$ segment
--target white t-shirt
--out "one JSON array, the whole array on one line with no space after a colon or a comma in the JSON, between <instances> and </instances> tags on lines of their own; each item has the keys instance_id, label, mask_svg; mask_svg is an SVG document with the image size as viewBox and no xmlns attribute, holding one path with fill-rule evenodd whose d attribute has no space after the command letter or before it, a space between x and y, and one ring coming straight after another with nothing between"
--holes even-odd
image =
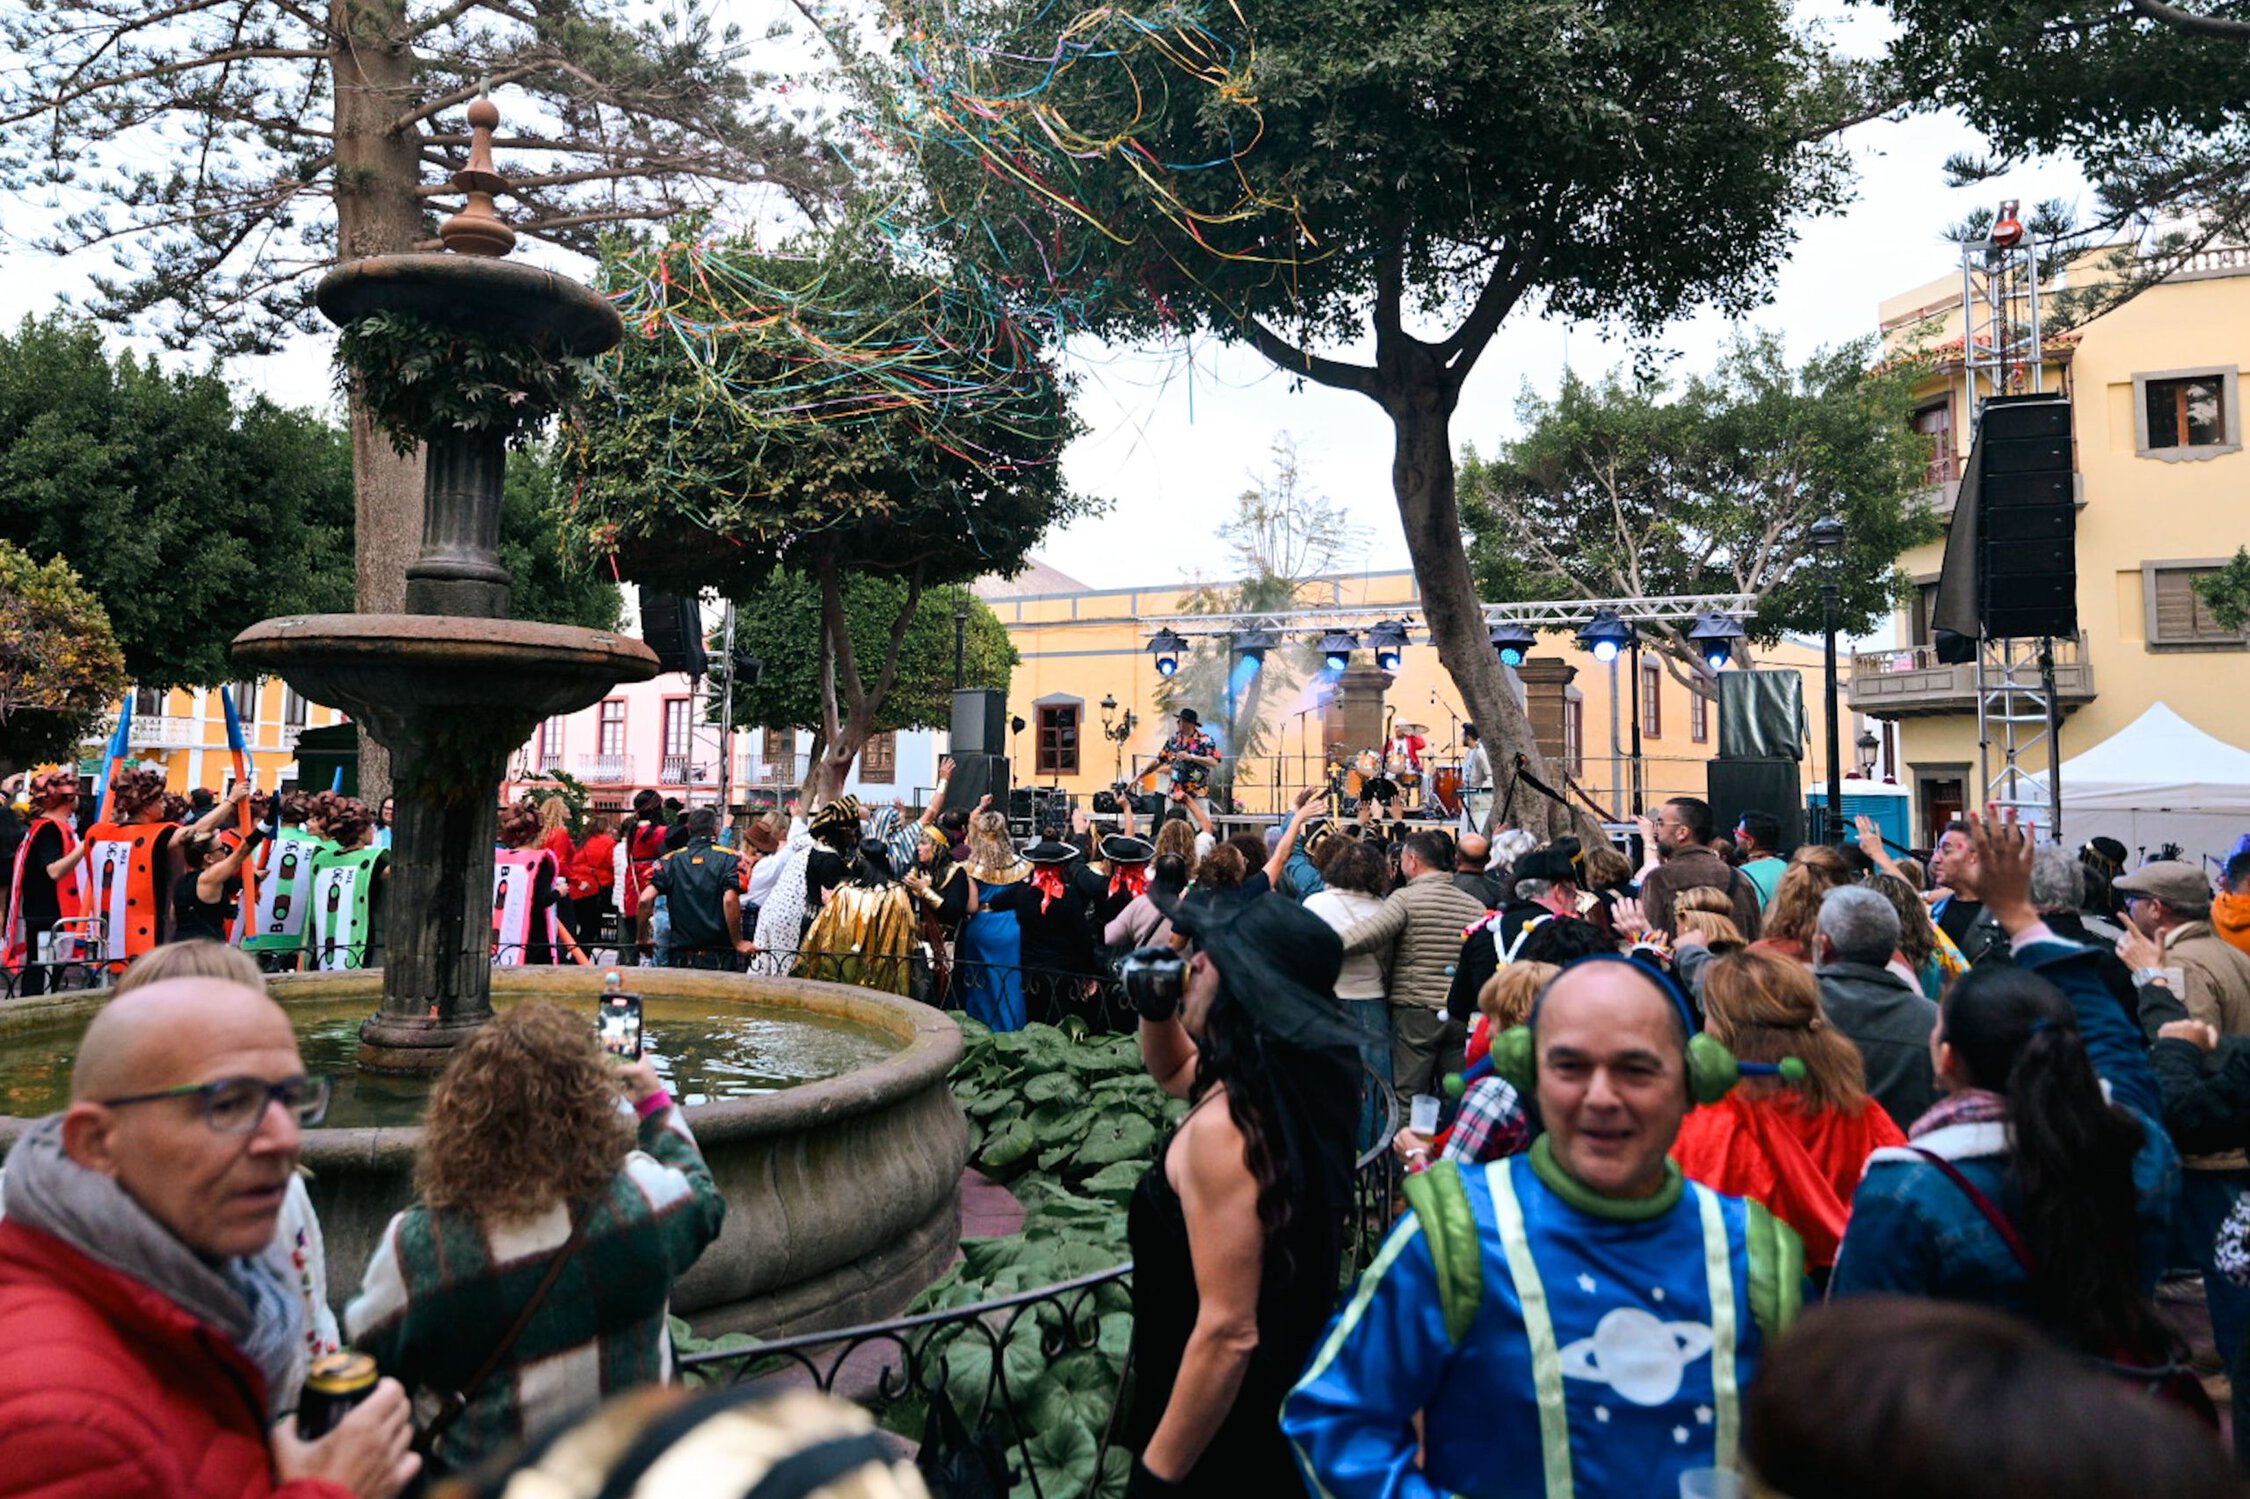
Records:
<instances>
[{"instance_id":1,"label":"white t-shirt","mask_svg":"<svg viewBox=\"0 0 2250 1499\"><path fill-rule=\"evenodd\" d=\"M1317 916L1341 934L1382 907L1382 899L1365 893L1328 888L1308 897L1303 903L1305 909ZM1384 999L1387 991L1382 961L1371 951L1345 956L1336 985L1338 999Z\"/></svg>"}]
</instances>

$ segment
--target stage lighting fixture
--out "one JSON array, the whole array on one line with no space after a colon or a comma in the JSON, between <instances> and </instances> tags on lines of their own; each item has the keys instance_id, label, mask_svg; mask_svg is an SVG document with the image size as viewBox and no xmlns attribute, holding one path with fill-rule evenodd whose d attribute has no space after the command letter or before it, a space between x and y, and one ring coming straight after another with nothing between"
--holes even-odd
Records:
<instances>
[{"instance_id":1,"label":"stage lighting fixture","mask_svg":"<svg viewBox=\"0 0 2250 1499\"><path fill-rule=\"evenodd\" d=\"M1625 646L1630 643L1634 635L1633 627L1622 621L1615 611L1604 609L1596 613L1578 633L1578 639L1582 647L1590 651L1597 660L1606 663L1614 661Z\"/></svg>"},{"instance_id":2,"label":"stage lighting fixture","mask_svg":"<svg viewBox=\"0 0 2250 1499\"><path fill-rule=\"evenodd\" d=\"M1262 629L1252 628L1234 635L1231 639L1231 647L1234 654L1262 666L1267 651L1274 648L1275 643L1271 635Z\"/></svg>"},{"instance_id":3,"label":"stage lighting fixture","mask_svg":"<svg viewBox=\"0 0 2250 1499\"><path fill-rule=\"evenodd\" d=\"M1394 673L1399 670L1402 650L1412 643L1406 626L1402 620L1392 619L1379 622L1367 634L1368 645L1374 650L1377 666L1384 671Z\"/></svg>"},{"instance_id":4,"label":"stage lighting fixture","mask_svg":"<svg viewBox=\"0 0 2250 1499\"><path fill-rule=\"evenodd\" d=\"M1521 667L1537 640L1535 632L1515 621L1502 621L1492 628L1489 638L1503 665L1512 668Z\"/></svg>"},{"instance_id":5,"label":"stage lighting fixture","mask_svg":"<svg viewBox=\"0 0 2250 1499\"><path fill-rule=\"evenodd\" d=\"M1724 668L1733 657L1734 642L1744 638L1745 632L1739 623L1723 613L1708 612L1699 616L1688 637L1708 667L1715 673Z\"/></svg>"},{"instance_id":6,"label":"stage lighting fixture","mask_svg":"<svg viewBox=\"0 0 2250 1499\"><path fill-rule=\"evenodd\" d=\"M1340 672L1347 668L1351 653L1359 647L1357 637L1349 631L1331 630L1321 637L1319 647L1323 653L1326 669L1332 672Z\"/></svg>"},{"instance_id":7,"label":"stage lighting fixture","mask_svg":"<svg viewBox=\"0 0 2250 1499\"><path fill-rule=\"evenodd\" d=\"M1151 639L1147 648L1155 657L1155 667L1161 677L1170 678L1178 669L1180 656L1188 649L1188 642L1174 631L1167 627L1159 630Z\"/></svg>"}]
</instances>

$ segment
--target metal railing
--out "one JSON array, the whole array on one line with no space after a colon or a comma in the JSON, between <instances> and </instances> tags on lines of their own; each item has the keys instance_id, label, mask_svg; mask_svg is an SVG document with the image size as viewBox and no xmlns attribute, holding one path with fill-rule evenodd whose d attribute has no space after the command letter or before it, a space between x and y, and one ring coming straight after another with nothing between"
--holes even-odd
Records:
<instances>
[{"instance_id":1,"label":"metal railing","mask_svg":"<svg viewBox=\"0 0 2250 1499\"><path fill-rule=\"evenodd\" d=\"M923 1470L969 1474L969 1484L989 1483L991 1492L1027 1491L1036 1499L1086 1499L1115 1481L1105 1470L1117 1441L1132 1373L1130 1352L1118 1358L1116 1374L1101 1383L1111 1414L1100 1430L1089 1477L1075 1483L1033 1444L1039 1430L1020 1401L1014 1372L1021 1367L1046 1368L1071 1357L1100 1357L1105 1322L1132 1318L1132 1262L974 1304L681 1357L681 1374L689 1382L727 1386L808 1386L863 1406L889 1431L912 1433ZM1342 1292L1372 1258L1396 1218L1399 1173L1388 1143L1400 1123L1396 1096L1367 1074L1382 1095L1385 1124L1375 1144L1358 1160L1345 1226Z\"/></svg>"}]
</instances>

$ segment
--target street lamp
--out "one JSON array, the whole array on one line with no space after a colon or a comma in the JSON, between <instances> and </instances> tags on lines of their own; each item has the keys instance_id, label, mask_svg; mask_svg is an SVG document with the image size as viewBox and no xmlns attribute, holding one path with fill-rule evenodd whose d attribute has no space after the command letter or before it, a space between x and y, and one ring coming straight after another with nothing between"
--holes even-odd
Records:
<instances>
[{"instance_id":1,"label":"street lamp","mask_svg":"<svg viewBox=\"0 0 2250 1499\"><path fill-rule=\"evenodd\" d=\"M1502 621L1491 629L1489 639L1503 665L1510 668L1520 667L1526 659L1529 651L1538 643L1536 633L1516 621Z\"/></svg>"},{"instance_id":2,"label":"street lamp","mask_svg":"<svg viewBox=\"0 0 2250 1499\"><path fill-rule=\"evenodd\" d=\"M1861 779L1873 779L1880 745L1878 740L1871 730L1863 729L1855 741Z\"/></svg>"},{"instance_id":3,"label":"street lamp","mask_svg":"<svg viewBox=\"0 0 2250 1499\"><path fill-rule=\"evenodd\" d=\"M1112 723L1118 704L1113 695L1106 693L1100 704L1102 716L1101 727L1103 737L1116 745L1114 783L1123 786L1122 760L1126 742L1140 721L1131 709L1127 709L1121 718Z\"/></svg>"},{"instance_id":4,"label":"street lamp","mask_svg":"<svg viewBox=\"0 0 2250 1499\"><path fill-rule=\"evenodd\" d=\"M1837 644L1837 616L1839 604L1839 576L1847 529L1833 514L1817 521L1810 527L1808 540L1820 557L1824 644L1824 693L1826 717L1826 792L1828 832L1821 842L1839 843L1844 834Z\"/></svg>"}]
</instances>

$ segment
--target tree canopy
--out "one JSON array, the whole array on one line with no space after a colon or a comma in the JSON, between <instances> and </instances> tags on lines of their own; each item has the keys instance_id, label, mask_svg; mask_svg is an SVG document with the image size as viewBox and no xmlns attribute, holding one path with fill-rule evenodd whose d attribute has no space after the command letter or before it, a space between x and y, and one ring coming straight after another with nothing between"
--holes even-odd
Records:
<instances>
[{"instance_id":1,"label":"tree canopy","mask_svg":"<svg viewBox=\"0 0 2250 1499\"><path fill-rule=\"evenodd\" d=\"M610 400L582 407L568 436L582 475L571 513L580 546L634 580L685 593L712 586L741 599L784 570L812 579L821 600L819 735L824 753L807 786L816 795L842 778L894 689L906 641L928 588L1021 570L1041 536L1089 506L1064 484L1058 460L1077 428L1066 384L1041 350L1038 330L1022 324L990 283L909 267L875 236L838 234L798 255L764 254L749 246L670 243L621 253L604 271L628 318L628 338L608 362ZM847 578L872 572L897 582L896 607L871 653L863 656L846 597Z\"/></svg>"},{"instance_id":2,"label":"tree canopy","mask_svg":"<svg viewBox=\"0 0 2250 1499\"><path fill-rule=\"evenodd\" d=\"M817 582L801 573L785 570L736 600L736 647L758 657L763 667L757 684L738 681L734 689L735 727L779 727L818 730L823 722L821 687L823 642L821 594ZM938 728L949 725L954 677L954 613L957 606L967 607L964 660L967 686L1005 690L1019 657L999 617L963 584L926 590L901 642L895 682L870 719L870 732ZM871 660L881 658L890 626L900 613L906 586L895 578L856 573L843 581L843 593L856 655ZM714 659L723 642L713 634Z\"/></svg>"},{"instance_id":3,"label":"tree canopy","mask_svg":"<svg viewBox=\"0 0 2250 1499\"><path fill-rule=\"evenodd\" d=\"M1977 0L1882 0L1899 25L1886 62L1896 93L1930 108L1956 109L1990 140L1989 151L1959 153L1948 166L1957 183L1989 177L2043 152L2074 159L2094 187L2094 203L2073 216L2064 239L2077 246L2127 241L2100 287L2082 288L2065 306L2075 320L2091 316L2171 274L2207 245L2243 243L2250 226L2250 23L2202 0L2175 5L2156 0L2028 0L1998 6Z\"/></svg>"},{"instance_id":4,"label":"tree canopy","mask_svg":"<svg viewBox=\"0 0 2250 1499\"><path fill-rule=\"evenodd\" d=\"M995 262L1022 286L1044 288L1074 326L1125 339L1202 330L1253 346L1285 372L1377 401L1395 427L1394 489L1434 641L1496 754L1544 762L1490 651L1462 548L1448 423L1463 382L1507 316L1524 307L1648 328L1702 302L1741 312L1762 297L1796 223L1840 196L1845 168L1821 138L1861 110L1852 81L1792 28L1781 0L1665 5L1539 0L1314 0L1244 12L1214 4L1180 6L1162 24L1086 1L1011 0L965 12L927 0L901 9L894 66L874 107L919 160L961 255ZM1354 339L1372 344L1364 362L1332 351Z\"/></svg>"},{"instance_id":5,"label":"tree canopy","mask_svg":"<svg viewBox=\"0 0 2250 1499\"><path fill-rule=\"evenodd\" d=\"M20 548L0 540L0 763L15 767L71 758L82 741L94 735L107 707L121 695L127 684L124 660L101 604L60 556L39 565Z\"/></svg>"},{"instance_id":6,"label":"tree canopy","mask_svg":"<svg viewBox=\"0 0 2250 1499\"><path fill-rule=\"evenodd\" d=\"M1822 630L1821 563L1808 536L1812 523L1830 514L1844 522L1846 542L1835 562L1842 631L1861 632L1887 613L1903 585L1894 560L1906 549L1937 537L1942 523L1917 497L1928 486L1929 441L1911 430L1911 371L1870 368L1871 342L1820 351L1792 369L1775 335L1740 338L1712 371L1678 385L1612 372L1597 383L1568 372L1552 400L1526 390L1516 409L1524 432L1486 460L1466 450L1461 469L1462 508L1480 592L1489 601L1740 593L1758 600L1744 627L1754 642ZM1700 659L1680 628L1660 627L1652 635L1687 680L1696 680Z\"/></svg>"},{"instance_id":7,"label":"tree canopy","mask_svg":"<svg viewBox=\"0 0 2250 1499\"><path fill-rule=\"evenodd\" d=\"M349 437L325 415L237 397L217 363L197 372L167 372L152 358L109 353L99 326L58 316L28 320L0 340L0 538L35 556L66 555L106 612L133 681L147 686L218 685L237 677L227 653L232 638L251 623L278 615L349 610L353 602L353 506ZM516 574L516 617L613 628L618 608L616 588L561 548L564 493L558 460L546 449L511 453L502 522L502 558Z\"/></svg>"}]
</instances>

